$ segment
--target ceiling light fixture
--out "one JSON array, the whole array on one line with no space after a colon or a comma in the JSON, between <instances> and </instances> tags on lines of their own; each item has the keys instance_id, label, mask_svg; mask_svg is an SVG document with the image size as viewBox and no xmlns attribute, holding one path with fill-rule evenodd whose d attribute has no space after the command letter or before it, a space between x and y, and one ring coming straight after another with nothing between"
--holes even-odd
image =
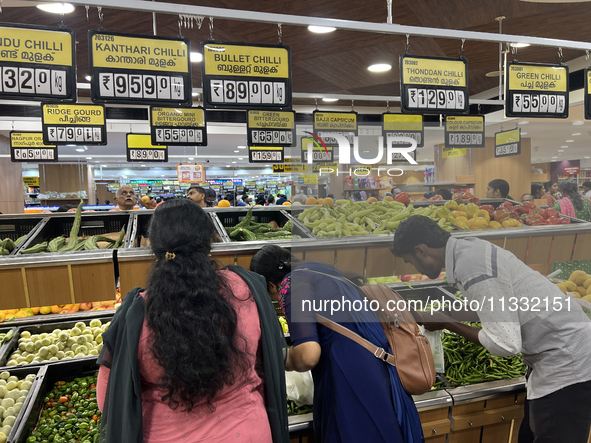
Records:
<instances>
[{"instance_id":1,"label":"ceiling light fixture","mask_svg":"<svg viewBox=\"0 0 591 443\"><path fill-rule=\"evenodd\" d=\"M85 75L85 79L88 81L91 81L91 77L92 76L88 75L86 77Z\"/></svg>"},{"instance_id":2,"label":"ceiling light fixture","mask_svg":"<svg viewBox=\"0 0 591 443\"><path fill-rule=\"evenodd\" d=\"M228 168L232 165L226 165L227 169Z\"/></svg>"},{"instance_id":3,"label":"ceiling light fixture","mask_svg":"<svg viewBox=\"0 0 591 443\"><path fill-rule=\"evenodd\" d=\"M574 136L578 136L582 134L580 133L573 133L570 135Z\"/></svg>"},{"instance_id":4,"label":"ceiling light fixture","mask_svg":"<svg viewBox=\"0 0 591 443\"><path fill-rule=\"evenodd\" d=\"M91 157L86 157L87 160L91 160L93 158Z\"/></svg>"},{"instance_id":5,"label":"ceiling light fixture","mask_svg":"<svg viewBox=\"0 0 591 443\"><path fill-rule=\"evenodd\" d=\"M531 46L531 44L522 42L514 42L516 43L511 43L510 46L514 48L523 48Z\"/></svg>"},{"instance_id":6,"label":"ceiling light fixture","mask_svg":"<svg viewBox=\"0 0 591 443\"><path fill-rule=\"evenodd\" d=\"M245 158L241 157L239 158L238 159L238 160L242 160Z\"/></svg>"},{"instance_id":7,"label":"ceiling light fixture","mask_svg":"<svg viewBox=\"0 0 591 443\"><path fill-rule=\"evenodd\" d=\"M562 148L568 148L568 145L564 145L562 146L560 147Z\"/></svg>"},{"instance_id":8,"label":"ceiling light fixture","mask_svg":"<svg viewBox=\"0 0 591 443\"><path fill-rule=\"evenodd\" d=\"M591 158L591 157L587 156L583 157L586 159L587 159Z\"/></svg>"},{"instance_id":9,"label":"ceiling light fixture","mask_svg":"<svg viewBox=\"0 0 591 443\"><path fill-rule=\"evenodd\" d=\"M236 161L233 161L230 163L235 164L236 164Z\"/></svg>"},{"instance_id":10,"label":"ceiling light fixture","mask_svg":"<svg viewBox=\"0 0 591 443\"><path fill-rule=\"evenodd\" d=\"M486 73L485 76L491 78L498 77L500 76L500 72L498 71L493 71Z\"/></svg>"},{"instance_id":11,"label":"ceiling light fixture","mask_svg":"<svg viewBox=\"0 0 591 443\"><path fill-rule=\"evenodd\" d=\"M45 4L37 5L37 8L41 10L49 13L60 14L65 14L70 13L74 11L74 5L67 3L51 3Z\"/></svg>"},{"instance_id":12,"label":"ceiling light fixture","mask_svg":"<svg viewBox=\"0 0 591 443\"><path fill-rule=\"evenodd\" d=\"M392 69L392 66L389 64L384 63L380 64L376 64L370 65L367 69L371 72L384 72L388 71Z\"/></svg>"},{"instance_id":13,"label":"ceiling light fixture","mask_svg":"<svg viewBox=\"0 0 591 443\"><path fill-rule=\"evenodd\" d=\"M77 148L76 151L79 152L83 152L86 150L83 148Z\"/></svg>"},{"instance_id":14,"label":"ceiling light fixture","mask_svg":"<svg viewBox=\"0 0 591 443\"><path fill-rule=\"evenodd\" d=\"M325 102L335 102L339 100L338 98L323 98L322 100Z\"/></svg>"},{"instance_id":15,"label":"ceiling light fixture","mask_svg":"<svg viewBox=\"0 0 591 443\"><path fill-rule=\"evenodd\" d=\"M531 123L528 121L521 121L517 123L520 125L525 125Z\"/></svg>"},{"instance_id":16,"label":"ceiling light fixture","mask_svg":"<svg viewBox=\"0 0 591 443\"><path fill-rule=\"evenodd\" d=\"M521 135L526 135L529 133L525 132L521 132Z\"/></svg>"},{"instance_id":17,"label":"ceiling light fixture","mask_svg":"<svg viewBox=\"0 0 591 443\"><path fill-rule=\"evenodd\" d=\"M146 165L142 164L141 167L146 167Z\"/></svg>"},{"instance_id":18,"label":"ceiling light fixture","mask_svg":"<svg viewBox=\"0 0 591 443\"><path fill-rule=\"evenodd\" d=\"M330 33L336 31L336 27L332 27L318 26L311 25L307 27L310 32L321 34Z\"/></svg>"},{"instance_id":19,"label":"ceiling light fixture","mask_svg":"<svg viewBox=\"0 0 591 443\"><path fill-rule=\"evenodd\" d=\"M564 150L558 150L558 152L564 152Z\"/></svg>"},{"instance_id":20,"label":"ceiling light fixture","mask_svg":"<svg viewBox=\"0 0 591 443\"><path fill-rule=\"evenodd\" d=\"M238 153L239 151L238 150L234 150L234 153Z\"/></svg>"},{"instance_id":21,"label":"ceiling light fixture","mask_svg":"<svg viewBox=\"0 0 591 443\"><path fill-rule=\"evenodd\" d=\"M108 166L104 164L103 164L100 166L105 168Z\"/></svg>"},{"instance_id":22,"label":"ceiling light fixture","mask_svg":"<svg viewBox=\"0 0 591 443\"><path fill-rule=\"evenodd\" d=\"M197 63L202 62L203 58L203 56L201 53L197 52L191 52L190 55L190 61L193 63Z\"/></svg>"},{"instance_id":23,"label":"ceiling light fixture","mask_svg":"<svg viewBox=\"0 0 591 443\"><path fill-rule=\"evenodd\" d=\"M246 149L246 146L237 146L237 149Z\"/></svg>"},{"instance_id":24,"label":"ceiling light fixture","mask_svg":"<svg viewBox=\"0 0 591 443\"><path fill-rule=\"evenodd\" d=\"M570 143L574 142L574 140L570 139L572 140L565 140L565 142Z\"/></svg>"},{"instance_id":25,"label":"ceiling light fixture","mask_svg":"<svg viewBox=\"0 0 591 443\"><path fill-rule=\"evenodd\" d=\"M188 160L194 160L194 157L189 157Z\"/></svg>"},{"instance_id":26,"label":"ceiling light fixture","mask_svg":"<svg viewBox=\"0 0 591 443\"><path fill-rule=\"evenodd\" d=\"M582 121L576 121L571 124L577 126L579 125L583 125L585 123Z\"/></svg>"}]
</instances>

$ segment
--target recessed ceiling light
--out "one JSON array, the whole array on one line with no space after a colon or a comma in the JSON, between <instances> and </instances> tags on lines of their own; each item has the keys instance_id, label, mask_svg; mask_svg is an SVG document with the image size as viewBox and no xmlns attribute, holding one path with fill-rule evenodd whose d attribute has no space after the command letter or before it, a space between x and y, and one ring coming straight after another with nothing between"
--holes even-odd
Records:
<instances>
[{"instance_id":1,"label":"recessed ceiling light","mask_svg":"<svg viewBox=\"0 0 591 443\"><path fill-rule=\"evenodd\" d=\"M37 8L46 12L58 14L65 14L70 13L74 11L74 6L68 3L51 3L38 5L37 4Z\"/></svg>"},{"instance_id":2,"label":"recessed ceiling light","mask_svg":"<svg viewBox=\"0 0 591 443\"><path fill-rule=\"evenodd\" d=\"M238 159L238 160L242 160L245 158L241 157L239 158Z\"/></svg>"},{"instance_id":3,"label":"recessed ceiling light","mask_svg":"<svg viewBox=\"0 0 591 443\"><path fill-rule=\"evenodd\" d=\"M76 151L79 152L83 152L86 150L83 148L77 148Z\"/></svg>"},{"instance_id":4,"label":"recessed ceiling light","mask_svg":"<svg viewBox=\"0 0 591 443\"><path fill-rule=\"evenodd\" d=\"M190 55L190 59L192 63L197 63L202 62L203 58L203 56L201 53L197 52L191 52Z\"/></svg>"},{"instance_id":5,"label":"recessed ceiling light","mask_svg":"<svg viewBox=\"0 0 591 443\"><path fill-rule=\"evenodd\" d=\"M529 121L521 121L517 123L520 125L530 124L529 123Z\"/></svg>"},{"instance_id":6,"label":"recessed ceiling light","mask_svg":"<svg viewBox=\"0 0 591 443\"><path fill-rule=\"evenodd\" d=\"M246 149L246 146L237 146L237 149Z\"/></svg>"},{"instance_id":7,"label":"recessed ceiling light","mask_svg":"<svg viewBox=\"0 0 591 443\"><path fill-rule=\"evenodd\" d=\"M317 26L311 25L307 27L310 32L322 34L327 33L333 32L337 29L335 27L331 27Z\"/></svg>"},{"instance_id":8,"label":"recessed ceiling light","mask_svg":"<svg viewBox=\"0 0 591 443\"><path fill-rule=\"evenodd\" d=\"M146 165L142 164L141 167L146 167Z\"/></svg>"},{"instance_id":9,"label":"recessed ceiling light","mask_svg":"<svg viewBox=\"0 0 591 443\"><path fill-rule=\"evenodd\" d=\"M371 151L367 150L365 150L361 152L365 153L369 153Z\"/></svg>"},{"instance_id":10,"label":"recessed ceiling light","mask_svg":"<svg viewBox=\"0 0 591 443\"><path fill-rule=\"evenodd\" d=\"M521 132L521 135L526 135L529 133L525 132Z\"/></svg>"},{"instance_id":11,"label":"recessed ceiling light","mask_svg":"<svg viewBox=\"0 0 591 443\"><path fill-rule=\"evenodd\" d=\"M574 142L574 140L570 139L572 140L565 140L565 142L570 143Z\"/></svg>"},{"instance_id":12,"label":"recessed ceiling light","mask_svg":"<svg viewBox=\"0 0 591 443\"><path fill-rule=\"evenodd\" d=\"M88 81L91 81L91 77L92 76L88 75L86 77L85 75L85 79Z\"/></svg>"},{"instance_id":13,"label":"recessed ceiling light","mask_svg":"<svg viewBox=\"0 0 591 443\"><path fill-rule=\"evenodd\" d=\"M225 166L229 168L231 166L232 165L227 165Z\"/></svg>"},{"instance_id":14,"label":"recessed ceiling light","mask_svg":"<svg viewBox=\"0 0 591 443\"><path fill-rule=\"evenodd\" d=\"M576 121L571 124L573 125L577 125L575 126L579 125L583 125L585 123L581 121Z\"/></svg>"},{"instance_id":15,"label":"recessed ceiling light","mask_svg":"<svg viewBox=\"0 0 591 443\"><path fill-rule=\"evenodd\" d=\"M562 146L560 147L562 148L568 148L568 145L564 145Z\"/></svg>"},{"instance_id":16,"label":"recessed ceiling light","mask_svg":"<svg viewBox=\"0 0 591 443\"><path fill-rule=\"evenodd\" d=\"M559 157L555 156L551 157L554 158L555 158L555 159Z\"/></svg>"},{"instance_id":17,"label":"recessed ceiling light","mask_svg":"<svg viewBox=\"0 0 591 443\"><path fill-rule=\"evenodd\" d=\"M574 136L578 136L582 134L580 133L573 133L570 135Z\"/></svg>"},{"instance_id":18,"label":"recessed ceiling light","mask_svg":"<svg viewBox=\"0 0 591 443\"><path fill-rule=\"evenodd\" d=\"M107 165L103 164L102 163L101 167L107 167Z\"/></svg>"},{"instance_id":19,"label":"recessed ceiling light","mask_svg":"<svg viewBox=\"0 0 591 443\"><path fill-rule=\"evenodd\" d=\"M325 102L335 102L339 100L338 98L323 98L322 100Z\"/></svg>"},{"instance_id":20,"label":"recessed ceiling light","mask_svg":"<svg viewBox=\"0 0 591 443\"><path fill-rule=\"evenodd\" d=\"M556 150L559 152L564 152L564 150Z\"/></svg>"},{"instance_id":21,"label":"recessed ceiling light","mask_svg":"<svg viewBox=\"0 0 591 443\"><path fill-rule=\"evenodd\" d=\"M498 77L500 76L500 72L498 71L493 71L486 73L485 76L491 78Z\"/></svg>"},{"instance_id":22,"label":"recessed ceiling light","mask_svg":"<svg viewBox=\"0 0 591 443\"><path fill-rule=\"evenodd\" d=\"M370 65L367 69L372 72L384 72L388 71L392 69L392 65L384 63L382 64L376 64Z\"/></svg>"},{"instance_id":23,"label":"recessed ceiling light","mask_svg":"<svg viewBox=\"0 0 591 443\"><path fill-rule=\"evenodd\" d=\"M530 45L529 43L517 42L513 43L511 43L510 46L516 48L520 48L529 47Z\"/></svg>"},{"instance_id":24,"label":"recessed ceiling light","mask_svg":"<svg viewBox=\"0 0 591 443\"><path fill-rule=\"evenodd\" d=\"M236 150L235 149L234 153L238 153L240 151Z\"/></svg>"},{"instance_id":25,"label":"recessed ceiling light","mask_svg":"<svg viewBox=\"0 0 591 443\"><path fill-rule=\"evenodd\" d=\"M272 166L268 164L266 165L265 166L265 167L269 167Z\"/></svg>"},{"instance_id":26,"label":"recessed ceiling light","mask_svg":"<svg viewBox=\"0 0 591 443\"><path fill-rule=\"evenodd\" d=\"M587 156L583 157L586 159L587 159L591 158L591 157Z\"/></svg>"},{"instance_id":27,"label":"recessed ceiling light","mask_svg":"<svg viewBox=\"0 0 591 443\"><path fill-rule=\"evenodd\" d=\"M233 164L234 164L237 162L235 161L230 162Z\"/></svg>"},{"instance_id":28,"label":"recessed ceiling light","mask_svg":"<svg viewBox=\"0 0 591 443\"><path fill-rule=\"evenodd\" d=\"M91 157L86 157L87 160L91 160L93 158Z\"/></svg>"},{"instance_id":29,"label":"recessed ceiling light","mask_svg":"<svg viewBox=\"0 0 591 443\"><path fill-rule=\"evenodd\" d=\"M194 160L194 157L189 157L188 160Z\"/></svg>"}]
</instances>

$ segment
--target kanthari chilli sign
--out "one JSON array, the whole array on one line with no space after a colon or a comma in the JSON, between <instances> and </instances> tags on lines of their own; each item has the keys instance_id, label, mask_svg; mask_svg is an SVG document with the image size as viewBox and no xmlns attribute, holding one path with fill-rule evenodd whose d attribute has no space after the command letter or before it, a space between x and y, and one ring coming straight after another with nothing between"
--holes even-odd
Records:
<instances>
[{"instance_id":1,"label":"kanthari chilli sign","mask_svg":"<svg viewBox=\"0 0 591 443\"><path fill-rule=\"evenodd\" d=\"M177 173L178 181L182 183L203 183L205 180L205 171L202 164L177 164Z\"/></svg>"}]
</instances>

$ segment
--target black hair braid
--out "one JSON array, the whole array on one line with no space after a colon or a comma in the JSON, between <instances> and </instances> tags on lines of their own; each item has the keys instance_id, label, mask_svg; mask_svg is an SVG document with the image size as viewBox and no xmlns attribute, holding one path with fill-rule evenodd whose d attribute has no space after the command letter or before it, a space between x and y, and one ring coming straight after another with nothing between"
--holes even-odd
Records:
<instances>
[{"instance_id":1,"label":"black hair braid","mask_svg":"<svg viewBox=\"0 0 591 443\"><path fill-rule=\"evenodd\" d=\"M578 187L576 182L572 180L564 180L559 184L559 188L563 195L567 196L571 201L576 209L580 210L584 209L584 205L582 196L578 193Z\"/></svg>"},{"instance_id":2,"label":"black hair braid","mask_svg":"<svg viewBox=\"0 0 591 443\"><path fill-rule=\"evenodd\" d=\"M204 399L213 411L215 397L224 387L236 383L247 367L246 355L237 345L238 340L244 340L237 331L238 320L236 311L228 299L232 294L231 290L218 274L208 256L214 228L210 218L197 204L187 199L174 199L157 208L152 219L149 231L152 249L157 259L149 278L147 288L146 316L149 328L153 331L151 350L156 360L163 369L163 374L158 380L162 400L173 409L179 408L188 412Z\"/></svg>"}]
</instances>

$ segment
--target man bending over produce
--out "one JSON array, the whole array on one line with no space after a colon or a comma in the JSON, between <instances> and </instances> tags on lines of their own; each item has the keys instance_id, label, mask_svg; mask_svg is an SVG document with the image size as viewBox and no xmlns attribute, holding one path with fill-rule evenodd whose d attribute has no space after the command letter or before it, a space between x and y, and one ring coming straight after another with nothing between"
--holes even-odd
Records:
<instances>
[{"instance_id":1,"label":"man bending over produce","mask_svg":"<svg viewBox=\"0 0 591 443\"><path fill-rule=\"evenodd\" d=\"M124 185L117 190L115 202L117 206L111 211L128 210L133 210L136 203L136 199L135 192L132 187L128 185Z\"/></svg>"},{"instance_id":2,"label":"man bending over produce","mask_svg":"<svg viewBox=\"0 0 591 443\"><path fill-rule=\"evenodd\" d=\"M591 424L591 321L576 300L567 296L554 284L537 272L532 270L510 252L478 238L453 238L428 217L412 216L400 224L395 234L392 252L430 278L437 278L445 266L448 283L457 286L464 295L471 310L475 310L482 324L482 329L463 324L440 312L422 313L424 326L429 330L447 329L458 334L500 356L523 354L524 363L528 366L527 395L524 420L519 433L519 443L587 443Z\"/></svg>"}]
</instances>

